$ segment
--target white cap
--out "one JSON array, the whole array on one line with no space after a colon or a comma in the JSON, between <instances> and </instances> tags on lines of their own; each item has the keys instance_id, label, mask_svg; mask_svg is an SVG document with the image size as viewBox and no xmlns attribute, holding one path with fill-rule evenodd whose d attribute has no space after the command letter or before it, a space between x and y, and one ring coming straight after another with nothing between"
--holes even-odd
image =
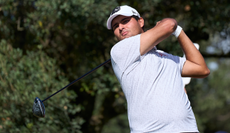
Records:
<instances>
[{"instance_id":1,"label":"white cap","mask_svg":"<svg viewBox=\"0 0 230 133\"><path fill-rule=\"evenodd\" d=\"M129 6L125 5L121 6L119 6L114 9L113 10L111 14L110 15L110 16L107 21L107 28L110 29L112 28L111 25L113 19L119 15L128 16L132 16L134 15L139 17L140 19L140 15L137 11L137 10Z\"/></svg>"}]
</instances>

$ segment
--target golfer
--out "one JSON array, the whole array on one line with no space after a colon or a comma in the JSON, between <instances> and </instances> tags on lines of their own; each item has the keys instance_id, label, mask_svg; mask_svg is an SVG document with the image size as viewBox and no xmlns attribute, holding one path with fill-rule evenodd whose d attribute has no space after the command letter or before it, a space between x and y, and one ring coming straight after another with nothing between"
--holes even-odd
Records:
<instances>
[{"instance_id":1,"label":"golfer","mask_svg":"<svg viewBox=\"0 0 230 133\"><path fill-rule=\"evenodd\" d=\"M124 6L115 7L107 21L107 28L112 30L119 42L114 45L111 50L111 59L114 72L121 85L127 101L127 106L129 124L131 133L164 133L199 132L197 126L195 117L189 100L184 90L181 76L184 77L203 78L209 75L210 72L202 56L185 33L180 26L177 25L177 20L170 18L166 18L160 21L152 28L147 31L143 31L144 24L144 20L136 10L130 6L124 5ZM171 35L173 35L177 38L182 49L185 54L186 58L178 57L162 51L157 50L155 46Z\"/></svg>"}]
</instances>

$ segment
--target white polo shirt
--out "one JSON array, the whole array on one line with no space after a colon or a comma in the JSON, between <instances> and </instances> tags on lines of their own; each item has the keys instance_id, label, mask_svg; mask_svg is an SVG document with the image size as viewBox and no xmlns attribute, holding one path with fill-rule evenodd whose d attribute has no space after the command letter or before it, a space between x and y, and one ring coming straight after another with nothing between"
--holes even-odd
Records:
<instances>
[{"instance_id":1,"label":"white polo shirt","mask_svg":"<svg viewBox=\"0 0 230 133\"><path fill-rule=\"evenodd\" d=\"M194 114L191 107L190 102L184 90L181 76L181 72L185 61L185 59L154 49L150 50L149 52L142 56L140 54L140 34L132 37L125 39L117 43L111 50L111 59L114 72L121 85L121 86L126 98L128 107L128 117L131 133L155 133L153 132L162 133L169 133L192 132L198 132L197 126Z\"/></svg>"}]
</instances>

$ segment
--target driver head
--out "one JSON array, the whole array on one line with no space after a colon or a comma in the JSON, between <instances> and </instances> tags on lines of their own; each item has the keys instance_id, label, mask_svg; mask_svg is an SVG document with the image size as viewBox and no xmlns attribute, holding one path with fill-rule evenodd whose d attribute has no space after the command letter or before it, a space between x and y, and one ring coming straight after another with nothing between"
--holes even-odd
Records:
<instances>
[{"instance_id":1,"label":"driver head","mask_svg":"<svg viewBox=\"0 0 230 133\"><path fill-rule=\"evenodd\" d=\"M45 107L42 101L37 97L36 97L34 101L33 107L32 112L33 110L33 115L37 116L38 117L45 117Z\"/></svg>"}]
</instances>

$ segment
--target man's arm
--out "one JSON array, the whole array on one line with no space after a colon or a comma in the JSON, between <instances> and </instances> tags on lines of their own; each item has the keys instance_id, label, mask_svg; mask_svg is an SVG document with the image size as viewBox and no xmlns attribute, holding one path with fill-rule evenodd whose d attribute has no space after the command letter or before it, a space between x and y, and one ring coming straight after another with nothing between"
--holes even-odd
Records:
<instances>
[{"instance_id":1,"label":"man's arm","mask_svg":"<svg viewBox=\"0 0 230 133\"><path fill-rule=\"evenodd\" d=\"M197 49L192 42L188 37L182 29L181 32L178 37L178 40L181 46L186 57L186 61L182 70L182 77L186 77L201 78L207 77L209 75L210 71L207 66L203 57L199 51Z\"/></svg>"},{"instance_id":2,"label":"man's arm","mask_svg":"<svg viewBox=\"0 0 230 133\"><path fill-rule=\"evenodd\" d=\"M175 19L167 18L165 18L157 23L156 26L149 30L141 34L140 51L141 55L143 55L149 51L162 41L171 35L175 30L177 26L177 23Z\"/></svg>"}]
</instances>

